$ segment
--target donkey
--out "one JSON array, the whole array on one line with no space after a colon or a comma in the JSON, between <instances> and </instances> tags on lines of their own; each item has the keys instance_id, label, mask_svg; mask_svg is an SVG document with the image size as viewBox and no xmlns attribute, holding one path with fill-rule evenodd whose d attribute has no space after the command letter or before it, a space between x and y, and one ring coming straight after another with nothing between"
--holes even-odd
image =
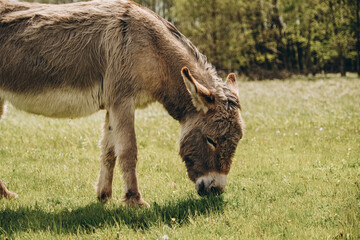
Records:
<instances>
[{"instance_id":1,"label":"donkey","mask_svg":"<svg viewBox=\"0 0 360 240\"><path fill-rule=\"evenodd\" d=\"M115 0L82 2L59 5L12 2L5 0L0 0L0 102L1 110L5 100L17 108L31 113L58 118L87 116L102 109L106 109L106 114L101 145L101 167L97 183L97 198L104 202L112 198L113 172L117 157L123 173L124 185L124 202L131 206L149 206L143 199L139 190L136 171L137 157L137 148L134 127L134 116L135 108L144 107L151 102L156 101L160 102L171 116L181 124L180 147L180 155L186 166L188 176L195 184L195 188L200 195L205 195L211 192L223 193L236 147L243 134L243 124L235 75L229 74L225 83L219 78L214 68L192 43L169 22L139 4L125 0ZM11 192L0 181L0 195L10 198L18 196Z\"/></svg>"}]
</instances>

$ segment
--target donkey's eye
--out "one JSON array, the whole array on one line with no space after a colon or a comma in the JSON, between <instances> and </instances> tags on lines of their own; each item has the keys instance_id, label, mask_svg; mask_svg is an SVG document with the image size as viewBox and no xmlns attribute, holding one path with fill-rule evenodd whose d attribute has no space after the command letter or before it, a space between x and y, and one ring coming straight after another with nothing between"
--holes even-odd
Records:
<instances>
[{"instance_id":1,"label":"donkey's eye","mask_svg":"<svg viewBox=\"0 0 360 240\"><path fill-rule=\"evenodd\" d=\"M217 143L213 140L211 138L207 137L206 140L207 138L207 143L212 147L215 149L217 145Z\"/></svg>"}]
</instances>

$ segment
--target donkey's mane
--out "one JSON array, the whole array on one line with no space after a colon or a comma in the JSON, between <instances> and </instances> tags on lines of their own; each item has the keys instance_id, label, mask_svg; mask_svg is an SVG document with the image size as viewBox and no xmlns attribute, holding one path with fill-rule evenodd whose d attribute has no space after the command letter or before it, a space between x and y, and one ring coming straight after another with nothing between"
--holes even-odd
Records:
<instances>
[{"instance_id":1,"label":"donkey's mane","mask_svg":"<svg viewBox=\"0 0 360 240\"><path fill-rule=\"evenodd\" d=\"M195 57L197 61L201 63L204 67L206 71L210 71L210 72L212 76L216 76L216 79L218 79L215 67L210 63L208 61L207 57L199 51L197 47L187 38L180 32L178 30L173 24L168 21L164 19L163 21L166 21L166 25L170 32L179 39L179 41L183 43L183 45L187 47L188 51Z\"/></svg>"},{"instance_id":2,"label":"donkey's mane","mask_svg":"<svg viewBox=\"0 0 360 240\"><path fill-rule=\"evenodd\" d=\"M178 30L172 23L164 19L161 20L165 23L165 24L170 32L181 42L196 59L199 62L204 66L207 71L211 71L211 75L216 76L216 72L214 66L208 62L207 57L201 53L195 45L179 31Z\"/></svg>"},{"instance_id":3,"label":"donkey's mane","mask_svg":"<svg viewBox=\"0 0 360 240\"><path fill-rule=\"evenodd\" d=\"M223 95L224 94L228 102L228 108L241 108L240 104L236 97L230 90L227 85L222 82L221 78L218 77L215 67L210 63L208 61L206 56L202 54L194 44L187 38L170 22L162 18L160 18L172 35L176 37L187 49L190 54L195 57L196 60L204 67L205 71L208 71L215 80L217 84L216 88L217 94Z\"/></svg>"},{"instance_id":4,"label":"donkey's mane","mask_svg":"<svg viewBox=\"0 0 360 240\"><path fill-rule=\"evenodd\" d=\"M204 70L208 71L214 78L218 80L220 78L217 75L215 67L210 63L208 61L207 57L199 51L197 47L187 38L169 21L161 17L157 14L149 9L142 6L136 3L133 3L144 9L153 15L164 24L171 34L182 44L195 59L198 63L204 67Z\"/></svg>"}]
</instances>

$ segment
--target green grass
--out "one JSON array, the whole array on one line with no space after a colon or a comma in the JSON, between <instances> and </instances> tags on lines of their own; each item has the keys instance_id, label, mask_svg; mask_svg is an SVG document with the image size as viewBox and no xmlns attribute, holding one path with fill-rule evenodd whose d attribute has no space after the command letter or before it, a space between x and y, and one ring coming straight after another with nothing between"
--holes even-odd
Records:
<instances>
[{"instance_id":1,"label":"green grass","mask_svg":"<svg viewBox=\"0 0 360 240\"><path fill-rule=\"evenodd\" d=\"M101 128L105 113L100 112L87 118L70 120L51 119L18 111L9 105L6 116L0 123L0 177L10 190L15 191L20 197L15 200L0 200L0 239L167 239L223 239L360 239L360 79L351 76L346 78L331 76L308 79L304 77L285 81L239 82L240 95L246 127L246 132L238 147L228 181L226 192L220 197L201 198L197 195L192 182L187 178L185 168L178 154L179 124L169 116L159 104L154 104L143 110L138 110L136 116L136 127L139 155L138 171L140 188L144 198L151 205L151 209L133 209L122 206L120 202L112 202L105 205L97 202L94 188L100 164L98 143L101 135ZM121 199L123 183L117 166L114 183L114 196Z\"/></svg>"}]
</instances>

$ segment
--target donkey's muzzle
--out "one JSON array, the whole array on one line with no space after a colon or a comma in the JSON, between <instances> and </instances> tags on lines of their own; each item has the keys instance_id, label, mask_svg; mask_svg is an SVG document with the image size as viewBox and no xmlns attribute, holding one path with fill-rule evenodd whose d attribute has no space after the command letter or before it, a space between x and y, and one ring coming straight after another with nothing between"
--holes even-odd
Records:
<instances>
[{"instance_id":1,"label":"donkey's muzzle","mask_svg":"<svg viewBox=\"0 0 360 240\"><path fill-rule=\"evenodd\" d=\"M224 190L226 183L226 181L227 175L218 173L216 172L212 172L208 174L197 179L196 182L195 187L197 191L200 196L203 196L211 194L217 195L221 194Z\"/></svg>"},{"instance_id":2,"label":"donkey's muzzle","mask_svg":"<svg viewBox=\"0 0 360 240\"><path fill-rule=\"evenodd\" d=\"M203 180L200 184L198 189L197 190L198 194L201 196L209 195L211 194L216 195L220 195L223 191L222 189L218 187L214 187L206 188Z\"/></svg>"}]
</instances>

